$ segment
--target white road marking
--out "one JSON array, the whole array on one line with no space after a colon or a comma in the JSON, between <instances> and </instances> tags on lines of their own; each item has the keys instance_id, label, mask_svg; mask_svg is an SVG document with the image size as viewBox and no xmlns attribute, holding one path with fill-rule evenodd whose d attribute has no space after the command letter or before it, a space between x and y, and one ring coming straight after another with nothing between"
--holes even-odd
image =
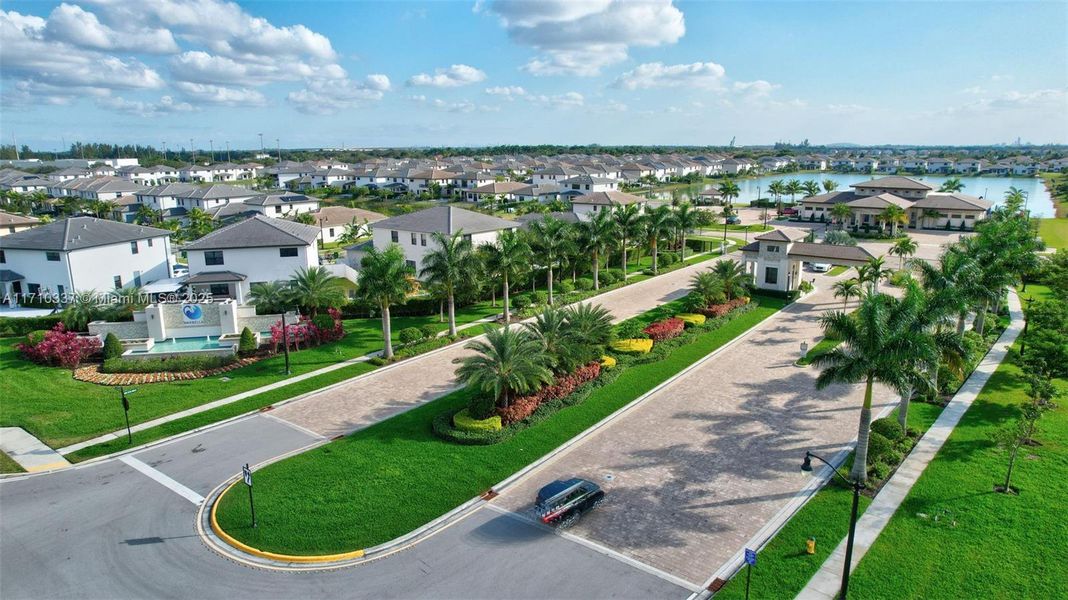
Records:
<instances>
[{"instance_id":1,"label":"white road marking","mask_svg":"<svg viewBox=\"0 0 1068 600\"><path fill-rule=\"evenodd\" d=\"M196 505L200 505L204 499L202 496L158 470L130 455L120 457L119 460L178 494Z\"/></svg>"},{"instance_id":2,"label":"white road marking","mask_svg":"<svg viewBox=\"0 0 1068 600\"><path fill-rule=\"evenodd\" d=\"M485 507L512 518L537 527L548 530L558 536L579 544L645 572L660 578L691 592L697 592L701 590L699 585L685 580L597 543L574 534L550 528L525 516L492 504L486 504Z\"/></svg>"},{"instance_id":3,"label":"white road marking","mask_svg":"<svg viewBox=\"0 0 1068 600\"><path fill-rule=\"evenodd\" d=\"M265 417L276 422L289 427L314 438L318 440L324 440L326 437L309 429L291 422L283 418L267 413L260 413L259 416Z\"/></svg>"}]
</instances>

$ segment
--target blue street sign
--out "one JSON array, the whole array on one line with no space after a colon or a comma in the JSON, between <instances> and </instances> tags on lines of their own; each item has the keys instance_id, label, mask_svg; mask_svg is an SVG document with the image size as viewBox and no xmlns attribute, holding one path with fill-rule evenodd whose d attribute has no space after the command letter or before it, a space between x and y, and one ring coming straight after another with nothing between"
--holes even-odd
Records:
<instances>
[{"instance_id":1,"label":"blue street sign","mask_svg":"<svg viewBox=\"0 0 1068 600\"><path fill-rule=\"evenodd\" d=\"M746 548L744 552L744 559L746 563L750 566L756 566L757 556L756 551Z\"/></svg>"}]
</instances>

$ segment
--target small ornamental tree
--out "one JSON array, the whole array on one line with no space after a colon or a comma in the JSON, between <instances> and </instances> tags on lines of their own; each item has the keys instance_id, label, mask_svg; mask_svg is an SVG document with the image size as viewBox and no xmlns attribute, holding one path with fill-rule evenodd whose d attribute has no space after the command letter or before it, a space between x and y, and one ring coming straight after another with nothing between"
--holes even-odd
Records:
<instances>
[{"instance_id":1,"label":"small ornamental tree","mask_svg":"<svg viewBox=\"0 0 1068 600\"><path fill-rule=\"evenodd\" d=\"M86 358L101 350L100 341L94 337L81 337L76 332L68 331L62 323L57 323L54 328L46 333L38 344L20 343L15 347L28 359L36 363L75 368Z\"/></svg>"},{"instance_id":2,"label":"small ornamental tree","mask_svg":"<svg viewBox=\"0 0 1068 600\"><path fill-rule=\"evenodd\" d=\"M103 356L105 360L121 357L123 351L122 344L114 333L109 332L105 338L103 346Z\"/></svg>"},{"instance_id":3,"label":"small ornamental tree","mask_svg":"<svg viewBox=\"0 0 1068 600\"><path fill-rule=\"evenodd\" d=\"M1011 486L1011 477L1020 447L1027 441L1029 428L1028 423L1022 419L1016 421L997 430L992 435L992 439L996 446L1006 451L1008 455L1008 463L1004 482L1002 486L996 486L995 491L1012 494L1016 492Z\"/></svg>"},{"instance_id":4,"label":"small ornamental tree","mask_svg":"<svg viewBox=\"0 0 1068 600\"><path fill-rule=\"evenodd\" d=\"M239 354L243 356L247 356L255 352L258 347L254 333L248 327L244 327L241 333L238 349Z\"/></svg>"}]
</instances>

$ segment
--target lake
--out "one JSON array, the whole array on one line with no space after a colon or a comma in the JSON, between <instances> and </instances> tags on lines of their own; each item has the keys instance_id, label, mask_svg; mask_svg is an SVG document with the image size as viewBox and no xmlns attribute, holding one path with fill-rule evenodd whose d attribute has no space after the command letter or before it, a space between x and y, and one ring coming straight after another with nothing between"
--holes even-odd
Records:
<instances>
[{"instance_id":1,"label":"lake","mask_svg":"<svg viewBox=\"0 0 1068 600\"><path fill-rule=\"evenodd\" d=\"M1055 209L1050 195L1041 178L1033 177L959 177L964 186L962 193L989 199L999 206L1010 187L1015 186L1028 194L1028 202L1027 206L1035 217L1055 217ZM802 182L813 180L819 183L828 178L838 183L838 190L850 190L849 185L867 181L883 175L843 174L790 173L784 174L767 175L756 178L735 180L741 191L738 202L747 202L761 198L769 198L767 188L770 182L779 179L785 181L796 179ZM676 193L680 200L688 200L704 189L717 187L719 182L712 184L695 184L686 188L680 188ZM949 176L926 175L909 177L926 183L938 189ZM658 192L649 196L659 199L671 199L674 192ZM798 194L797 199L801 198L803 194ZM788 195L783 198L789 199Z\"/></svg>"}]
</instances>

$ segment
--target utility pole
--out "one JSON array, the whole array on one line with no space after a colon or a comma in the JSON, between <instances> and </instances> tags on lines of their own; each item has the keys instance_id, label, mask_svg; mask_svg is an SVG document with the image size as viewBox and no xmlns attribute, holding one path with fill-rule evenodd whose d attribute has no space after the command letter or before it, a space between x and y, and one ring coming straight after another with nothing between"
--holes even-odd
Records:
<instances>
[{"instance_id":1,"label":"utility pole","mask_svg":"<svg viewBox=\"0 0 1068 600\"><path fill-rule=\"evenodd\" d=\"M261 150L261 154L265 153L264 152L263 133L258 133Z\"/></svg>"},{"instance_id":2,"label":"utility pole","mask_svg":"<svg viewBox=\"0 0 1068 600\"><path fill-rule=\"evenodd\" d=\"M167 160L167 145L165 141L162 142L162 143L164 154L164 160Z\"/></svg>"},{"instance_id":3,"label":"utility pole","mask_svg":"<svg viewBox=\"0 0 1068 600\"><path fill-rule=\"evenodd\" d=\"M230 146L228 140L224 143L226 144L227 160L228 163L231 162Z\"/></svg>"},{"instance_id":4,"label":"utility pole","mask_svg":"<svg viewBox=\"0 0 1068 600\"><path fill-rule=\"evenodd\" d=\"M19 151L16 138L15 139L15 135L12 131L12 138L16 156L16 160L21 160L19 153Z\"/></svg>"},{"instance_id":5,"label":"utility pole","mask_svg":"<svg viewBox=\"0 0 1068 600\"><path fill-rule=\"evenodd\" d=\"M214 163L215 161L214 157L214 153L213 140L209 138L209 142L210 152L211 162Z\"/></svg>"},{"instance_id":6,"label":"utility pole","mask_svg":"<svg viewBox=\"0 0 1068 600\"><path fill-rule=\"evenodd\" d=\"M280 144L280 140L276 137L277 154L279 164L281 161Z\"/></svg>"},{"instance_id":7,"label":"utility pole","mask_svg":"<svg viewBox=\"0 0 1068 600\"><path fill-rule=\"evenodd\" d=\"M195 148L193 140L193 138L190 138L190 147L192 155L192 163L194 163L195 165L196 159L196 155Z\"/></svg>"}]
</instances>

